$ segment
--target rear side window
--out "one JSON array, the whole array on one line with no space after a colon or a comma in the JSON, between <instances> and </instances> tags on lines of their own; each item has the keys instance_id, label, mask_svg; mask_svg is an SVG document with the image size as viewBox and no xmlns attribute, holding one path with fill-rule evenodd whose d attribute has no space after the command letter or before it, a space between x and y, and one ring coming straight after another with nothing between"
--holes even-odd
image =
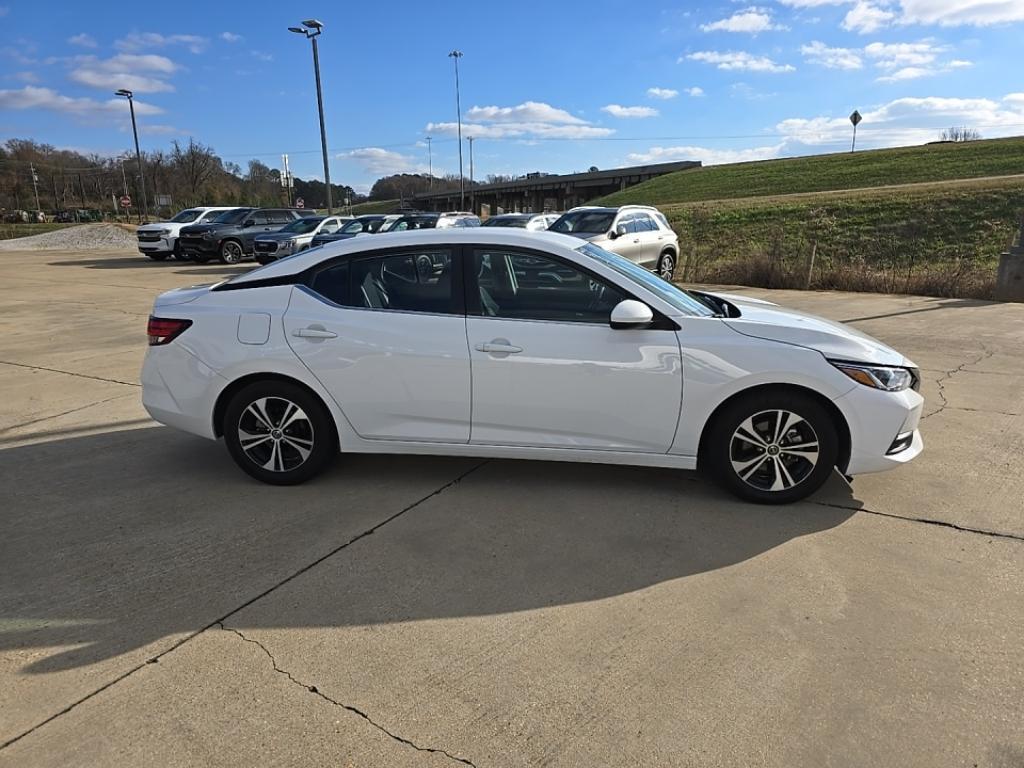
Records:
<instances>
[{"instance_id":1,"label":"rear side window","mask_svg":"<svg viewBox=\"0 0 1024 768\"><path fill-rule=\"evenodd\" d=\"M338 305L345 306L349 304L349 261L343 261L317 273L312 283L312 289L321 296Z\"/></svg>"},{"instance_id":2,"label":"rear side window","mask_svg":"<svg viewBox=\"0 0 1024 768\"><path fill-rule=\"evenodd\" d=\"M454 260L450 250L435 250L374 257L351 262L351 305L363 308L441 314L462 314L461 304L453 288Z\"/></svg>"},{"instance_id":3,"label":"rear side window","mask_svg":"<svg viewBox=\"0 0 1024 768\"><path fill-rule=\"evenodd\" d=\"M296 217L292 216L289 212L281 210L271 210L267 212L270 223L275 224L287 224L294 220Z\"/></svg>"}]
</instances>

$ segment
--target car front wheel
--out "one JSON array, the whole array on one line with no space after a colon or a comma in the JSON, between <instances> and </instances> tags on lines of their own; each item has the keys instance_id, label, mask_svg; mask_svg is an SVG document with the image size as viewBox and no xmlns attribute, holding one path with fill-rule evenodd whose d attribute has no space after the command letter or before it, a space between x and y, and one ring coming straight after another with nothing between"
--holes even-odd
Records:
<instances>
[{"instance_id":1,"label":"car front wheel","mask_svg":"<svg viewBox=\"0 0 1024 768\"><path fill-rule=\"evenodd\" d=\"M225 264L236 264L241 262L244 257L244 252L240 243L233 240L228 240L221 245L220 254L220 260Z\"/></svg>"},{"instance_id":2,"label":"car front wheel","mask_svg":"<svg viewBox=\"0 0 1024 768\"><path fill-rule=\"evenodd\" d=\"M236 394L226 408L222 430L229 453L242 470L258 480L275 485L291 485L301 483L322 472L337 455L337 441L330 415L321 402L302 387L284 382L268 381L250 384Z\"/></svg>"},{"instance_id":3,"label":"car front wheel","mask_svg":"<svg viewBox=\"0 0 1024 768\"><path fill-rule=\"evenodd\" d=\"M798 392L768 391L742 397L728 406L716 420L702 460L720 484L742 499L759 503L776 504L798 501L818 490L830 476L838 456L839 442L836 427L826 409L811 397Z\"/></svg>"}]
</instances>

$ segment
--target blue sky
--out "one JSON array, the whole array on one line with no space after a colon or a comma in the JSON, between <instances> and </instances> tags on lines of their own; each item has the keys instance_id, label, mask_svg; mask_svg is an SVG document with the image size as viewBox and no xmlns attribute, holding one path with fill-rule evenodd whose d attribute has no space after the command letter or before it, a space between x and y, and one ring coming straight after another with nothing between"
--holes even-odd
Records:
<instances>
[{"instance_id":1,"label":"blue sky","mask_svg":"<svg viewBox=\"0 0 1024 768\"><path fill-rule=\"evenodd\" d=\"M1024 134L1024 81L1020 80L1024 0L778 0L690 3L650 0L526 3L283 3L279 2L145 3L0 0L0 139L19 137L101 154L117 154L132 144L126 106L111 95L118 86L134 89L144 148L166 148L172 140L194 137L241 166L254 156L275 168L286 151L297 176L322 177L310 45L286 28L312 16L325 23L320 55L333 180L365 190L381 174L427 170L426 136L432 136L434 172L458 172L452 49L460 49L464 136L475 135L475 176L542 171L561 172L683 159L715 163L843 150L849 148L851 110L862 112L859 148L923 143L953 124L975 126L986 137Z\"/></svg>"}]
</instances>

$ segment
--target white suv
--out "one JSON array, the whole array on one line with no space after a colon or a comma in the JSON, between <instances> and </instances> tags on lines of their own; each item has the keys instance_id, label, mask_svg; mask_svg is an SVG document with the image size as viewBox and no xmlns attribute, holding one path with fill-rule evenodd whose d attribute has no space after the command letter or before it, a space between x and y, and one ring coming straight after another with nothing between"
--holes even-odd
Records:
<instances>
[{"instance_id":1,"label":"white suv","mask_svg":"<svg viewBox=\"0 0 1024 768\"><path fill-rule=\"evenodd\" d=\"M195 224L208 223L225 211L232 210L236 207L196 207L183 210L167 221L148 224L141 226L137 229L138 246L140 253L156 261L162 261L172 255L178 257L180 252L177 246L178 235L183 227Z\"/></svg>"},{"instance_id":2,"label":"white suv","mask_svg":"<svg viewBox=\"0 0 1024 768\"><path fill-rule=\"evenodd\" d=\"M671 281L679 254L678 237L669 225L665 216L653 206L626 205L619 207L605 207L587 206L574 208L564 214L549 227L549 231L565 233L584 239L656 272L664 279Z\"/></svg>"}]
</instances>

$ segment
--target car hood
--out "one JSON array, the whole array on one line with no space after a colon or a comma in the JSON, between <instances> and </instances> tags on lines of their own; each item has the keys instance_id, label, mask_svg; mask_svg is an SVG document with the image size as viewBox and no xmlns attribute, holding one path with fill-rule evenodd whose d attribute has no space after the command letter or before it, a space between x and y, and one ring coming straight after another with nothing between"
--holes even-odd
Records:
<instances>
[{"instance_id":1,"label":"car hood","mask_svg":"<svg viewBox=\"0 0 1024 768\"><path fill-rule=\"evenodd\" d=\"M265 233L258 236L254 239L262 241L274 241L278 242L291 240L300 238L304 236L294 233L288 233L273 232L269 233Z\"/></svg>"},{"instance_id":2,"label":"car hood","mask_svg":"<svg viewBox=\"0 0 1024 768\"><path fill-rule=\"evenodd\" d=\"M224 231L237 229L239 225L222 223L212 223L206 224L191 225L186 227L181 230L181 235L200 235L207 232L214 231Z\"/></svg>"},{"instance_id":3,"label":"car hood","mask_svg":"<svg viewBox=\"0 0 1024 768\"><path fill-rule=\"evenodd\" d=\"M730 294L713 293L713 295L731 302L741 311L739 318L724 318L723 322L737 332L748 336L811 348L831 359L896 366L914 366L905 356L878 340L852 327L813 315L781 307L772 303Z\"/></svg>"}]
</instances>

